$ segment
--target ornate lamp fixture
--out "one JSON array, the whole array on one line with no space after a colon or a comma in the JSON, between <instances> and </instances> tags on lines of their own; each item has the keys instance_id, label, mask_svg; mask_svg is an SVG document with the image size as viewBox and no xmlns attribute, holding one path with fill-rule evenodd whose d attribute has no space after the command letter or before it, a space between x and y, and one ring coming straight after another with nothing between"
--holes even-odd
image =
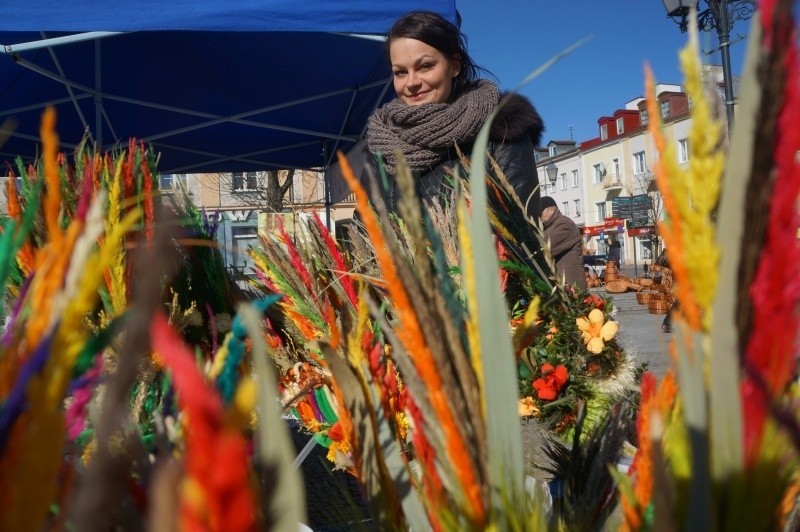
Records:
<instances>
[{"instance_id":1,"label":"ornate lamp fixture","mask_svg":"<svg viewBox=\"0 0 800 532\"><path fill-rule=\"evenodd\" d=\"M700 10L699 0L662 0L668 16L676 22L682 32L686 32L690 21L692 7L696 10L696 22L699 29L703 31L715 30L717 34L722 58L723 78L728 132L732 129L734 114L734 99L729 47L730 43L729 36L735 20L747 20L752 16L756 8L756 0L705 0L707 8Z\"/></svg>"}]
</instances>

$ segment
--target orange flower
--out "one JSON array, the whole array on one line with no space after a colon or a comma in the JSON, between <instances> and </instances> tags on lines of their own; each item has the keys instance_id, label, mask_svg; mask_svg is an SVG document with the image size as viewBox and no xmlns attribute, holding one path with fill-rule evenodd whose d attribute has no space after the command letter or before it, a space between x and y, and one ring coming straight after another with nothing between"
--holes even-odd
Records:
<instances>
[{"instance_id":1,"label":"orange flower","mask_svg":"<svg viewBox=\"0 0 800 532\"><path fill-rule=\"evenodd\" d=\"M537 391L538 398L549 401L554 400L557 396L559 391L568 380L568 373L566 367L562 365L555 367L549 364L542 365L542 377L535 380L532 384Z\"/></svg>"},{"instance_id":2,"label":"orange flower","mask_svg":"<svg viewBox=\"0 0 800 532\"><path fill-rule=\"evenodd\" d=\"M534 401L532 397L527 396L518 400L518 415L521 417L529 417L538 414L539 410Z\"/></svg>"},{"instance_id":3,"label":"orange flower","mask_svg":"<svg viewBox=\"0 0 800 532\"><path fill-rule=\"evenodd\" d=\"M576 319L576 325L581 332L583 340L590 352L596 354L601 353L606 341L611 340L616 334L618 330L618 326L616 322L612 321L605 322L605 318L603 312L598 309L593 309L589 314L588 318L580 317Z\"/></svg>"}]
</instances>

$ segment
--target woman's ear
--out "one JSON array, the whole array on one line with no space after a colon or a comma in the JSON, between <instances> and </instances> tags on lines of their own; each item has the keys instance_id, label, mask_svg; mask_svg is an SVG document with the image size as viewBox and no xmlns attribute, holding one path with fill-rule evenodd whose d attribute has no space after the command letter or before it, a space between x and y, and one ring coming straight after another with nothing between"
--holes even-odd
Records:
<instances>
[{"instance_id":1,"label":"woman's ear","mask_svg":"<svg viewBox=\"0 0 800 532\"><path fill-rule=\"evenodd\" d=\"M452 78L457 77L460 73L462 65L462 60L461 55L457 53L452 56L450 62Z\"/></svg>"}]
</instances>

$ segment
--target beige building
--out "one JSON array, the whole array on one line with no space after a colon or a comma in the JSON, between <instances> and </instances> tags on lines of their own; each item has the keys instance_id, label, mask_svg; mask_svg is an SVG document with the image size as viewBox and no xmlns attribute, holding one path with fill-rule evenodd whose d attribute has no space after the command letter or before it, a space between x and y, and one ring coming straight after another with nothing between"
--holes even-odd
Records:
<instances>
[{"instance_id":1,"label":"beige building","mask_svg":"<svg viewBox=\"0 0 800 532\"><path fill-rule=\"evenodd\" d=\"M582 164L586 177L586 204L592 210L583 234L587 251L606 255L610 238L616 238L621 244L621 261L627 264L644 264L654 260L659 248L655 224L663 214L663 205L653 183L652 163L658 156L647 127L649 121L645 99L638 98L627 103L624 109L617 110L612 116L601 117L598 121L599 136L581 144ZM662 84L656 87L659 108L666 136L679 144L678 151L683 154L683 161L688 160L689 148L686 135L689 109L688 99L679 86Z\"/></svg>"},{"instance_id":2,"label":"beige building","mask_svg":"<svg viewBox=\"0 0 800 532\"><path fill-rule=\"evenodd\" d=\"M663 203L653 181L652 165L658 156L648 129L648 114L644 98L637 98L626 103L625 107L598 119L598 137L579 143L555 140L536 150L537 167L542 195L552 196L561 210L570 217L583 229L585 253L604 255L608 252L609 238L616 238L621 243L621 261L626 264L644 265L655 259L660 248L656 232L656 223L663 215ZM688 137L691 121L689 115L690 101L679 85L662 84L655 87L665 136L674 145L679 164L686 164L691 154Z\"/></svg>"},{"instance_id":3,"label":"beige building","mask_svg":"<svg viewBox=\"0 0 800 532\"><path fill-rule=\"evenodd\" d=\"M292 172L282 169L278 174L277 186L270 186L269 180L275 177L275 173L263 172L217 173L197 174L169 174L160 176L161 189L167 193L175 193L182 188L186 190L193 204L204 211L209 220L216 225L216 238L222 250L226 265L235 271L247 273L252 261L246 251L249 246L257 244L259 236L277 228L281 222L290 235L299 220L317 214L324 223L330 223L329 227L335 228L337 222L353 217L353 204L348 197L340 198L339 203L326 205L325 197L326 188L322 171L299 170ZM282 197L282 201L272 199L276 195Z\"/></svg>"}]
</instances>

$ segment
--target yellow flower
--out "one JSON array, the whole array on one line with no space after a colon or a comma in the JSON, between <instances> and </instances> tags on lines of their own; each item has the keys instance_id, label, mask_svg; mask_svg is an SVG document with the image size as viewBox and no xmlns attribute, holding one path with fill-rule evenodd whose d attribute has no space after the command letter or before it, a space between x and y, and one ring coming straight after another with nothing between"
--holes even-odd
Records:
<instances>
[{"instance_id":1,"label":"yellow flower","mask_svg":"<svg viewBox=\"0 0 800 532\"><path fill-rule=\"evenodd\" d=\"M529 417L538 414L539 410L532 397L526 395L526 397L518 399L518 415L521 417Z\"/></svg>"},{"instance_id":2,"label":"yellow flower","mask_svg":"<svg viewBox=\"0 0 800 532\"><path fill-rule=\"evenodd\" d=\"M410 423L407 417L404 412L396 412L395 417L396 422L398 431L398 435L401 440L406 440L408 432L411 427Z\"/></svg>"},{"instance_id":3,"label":"yellow flower","mask_svg":"<svg viewBox=\"0 0 800 532\"><path fill-rule=\"evenodd\" d=\"M591 353L597 354L601 353L606 341L611 340L616 334L618 330L618 326L616 322L610 320L606 322L603 312L598 309L593 309L589 314L588 318L580 317L576 319L576 325L582 334L582 338L588 349Z\"/></svg>"},{"instance_id":4,"label":"yellow flower","mask_svg":"<svg viewBox=\"0 0 800 532\"><path fill-rule=\"evenodd\" d=\"M350 444L345 440L340 441L333 441L328 448L327 459L334 464L334 469L346 470L345 469L353 468L354 464L352 457Z\"/></svg>"}]
</instances>

